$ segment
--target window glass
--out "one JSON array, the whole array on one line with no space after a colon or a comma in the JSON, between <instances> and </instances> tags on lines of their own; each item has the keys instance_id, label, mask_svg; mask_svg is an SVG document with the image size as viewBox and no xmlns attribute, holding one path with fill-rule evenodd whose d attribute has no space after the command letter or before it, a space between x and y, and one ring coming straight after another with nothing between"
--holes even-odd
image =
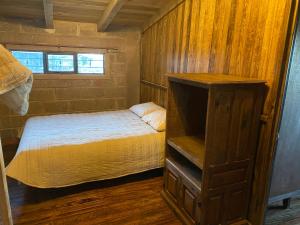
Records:
<instances>
[{"instance_id":1,"label":"window glass","mask_svg":"<svg viewBox=\"0 0 300 225\"><path fill-rule=\"evenodd\" d=\"M51 72L73 72L75 71L74 66L74 55L70 54L48 54L48 71Z\"/></svg>"},{"instance_id":2,"label":"window glass","mask_svg":"<svg viewBox=\"0 0 300 225\"><path fill-rule=\"evenodd\" d=\"M104 54L98 53L87 53L65 52L49 52L45 51L17 50L13 50L12 53L23 65L30 69L34 73L43 73L47 74L56 73L67 74L65 73L74 74L104 74L105 71L104 66Z\"/></svg>"},{"instance_id":3,"label":"window glass","mask_svg":"<svg viewBox=\"0 0 300 225\"><path fill-rule=\"evenodd\" d=\"M44 73L43 53L44 52L26 51L12 51L12 55L22 64L32 71L34 73Z\"/></svg>"},{"instance_id":4,"label":"window glass","mask_svg":"<svg viewBox=\"0 0 300 225\"><path fill-rule=\"evenodd\" d=\"M83 53L79 53L78 55L77 53L78 69L78 73L85 73L89 74L90 73L94 73L103 74L104 72L104 58L103 54L95 54Z\"/></svg>"}]
</instances>

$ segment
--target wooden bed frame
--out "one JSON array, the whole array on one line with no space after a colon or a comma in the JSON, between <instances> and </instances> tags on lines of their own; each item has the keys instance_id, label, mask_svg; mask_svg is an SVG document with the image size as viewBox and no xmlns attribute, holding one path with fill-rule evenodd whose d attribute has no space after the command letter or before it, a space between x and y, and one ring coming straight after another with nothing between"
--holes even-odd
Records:
<instances>
[{"instance_id":1,"label":"wooden bed frame","mask_svg":"<svg viewBox=\"0 0 300 225\"><path fill-rule=\"evenodd\" d=\"M4 225L13 225L11 210L9 198L7 183L6 178L4 163L3 154L2 150L1 139L0 140L0 197L1 195L0 202L0 214ZM0 222L1 224L1 220Z\"/></svg>"}]
</instances>

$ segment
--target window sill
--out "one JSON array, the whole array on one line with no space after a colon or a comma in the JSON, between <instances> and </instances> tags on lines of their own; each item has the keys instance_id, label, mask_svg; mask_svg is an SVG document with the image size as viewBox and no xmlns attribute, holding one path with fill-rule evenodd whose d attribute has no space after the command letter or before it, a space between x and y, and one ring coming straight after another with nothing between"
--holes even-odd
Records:
<instances>
[{"instance_id":1,"label":"window sill","mask_svg":"<svg viewBox=\"0 0 300 225\"><path fill-rule=\"evenodd\" d=\"M94 75L88 74L34 74L34 79L37 80L45 80L43 79L50 80L55 80L59 79L64 80L85 80L106 79L110 79L111 78L107 75L103 74L92 74Z\"/></svg>"}]
</instances>

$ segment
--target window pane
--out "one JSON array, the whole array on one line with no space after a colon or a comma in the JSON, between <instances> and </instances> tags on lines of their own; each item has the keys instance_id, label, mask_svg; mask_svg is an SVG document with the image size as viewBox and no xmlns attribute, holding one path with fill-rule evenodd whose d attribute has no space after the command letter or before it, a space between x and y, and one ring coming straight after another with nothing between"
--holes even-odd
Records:
<instances>
[{"instance_id":1,"label":"window pane","mask_svg":"<svg viewBox=\"0 0 300 225\"><path fill-rule=\"evenodd\" d=\"M102 54L89 54L85 53L83 54L81 53L77 55L78 57L78 73L94 73L103 74L104 72L104 55Z\"/></svg>"},{"instance_id":2,"label":"window pane","mask_svg":"<svg viewBox=\"0 0 300 225\"><path fill-rule=\"evenodd\" d=\"M21 64L22 64L32 71L34 73L44 73L43 53L43 52L24 51L12 51L12 55L17 59L19 60Z\"/></svg>"},{"instance_id":3,"label":"window pane","mask_svg":"<svg viewBox=\"0 0 300 225\"><path fill-rule=\"evenodd\" d=\"M73 55L61 54L48 54L48 71L53 72L74 72L74 57Z\"/></svg>"}]
</instances>

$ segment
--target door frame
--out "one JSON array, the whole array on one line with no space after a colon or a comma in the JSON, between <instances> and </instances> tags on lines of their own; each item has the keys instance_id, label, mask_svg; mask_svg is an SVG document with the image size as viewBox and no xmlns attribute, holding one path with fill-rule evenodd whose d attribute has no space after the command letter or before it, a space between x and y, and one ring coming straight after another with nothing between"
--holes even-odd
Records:
<instances>
[{"instance_id":1,"label":"door frame","mask_svg":"<svg viewBox=\"0 0 300 225\"><path fill-rule=\"evenodd\" d=\"M280 72L281 76L280 76L278 85L276 101L275 103L274 118L272 125L272 138L270 148L271 148L270 153L271 164L269 169L266 173L268 179L265 192L265 199L263 208L263 212L261 220L261 224L263 224L265 220L266 211L268 203L272 176L275 159L278 140L283 111L285 96L288 79L292 53L295 40L295 37L298 21L300 18L299 10L300 10L299 0L292 0L293 4L289 20L287 35L285 44L283 57L282 64Z\"/></svg>"}]
</instances>

